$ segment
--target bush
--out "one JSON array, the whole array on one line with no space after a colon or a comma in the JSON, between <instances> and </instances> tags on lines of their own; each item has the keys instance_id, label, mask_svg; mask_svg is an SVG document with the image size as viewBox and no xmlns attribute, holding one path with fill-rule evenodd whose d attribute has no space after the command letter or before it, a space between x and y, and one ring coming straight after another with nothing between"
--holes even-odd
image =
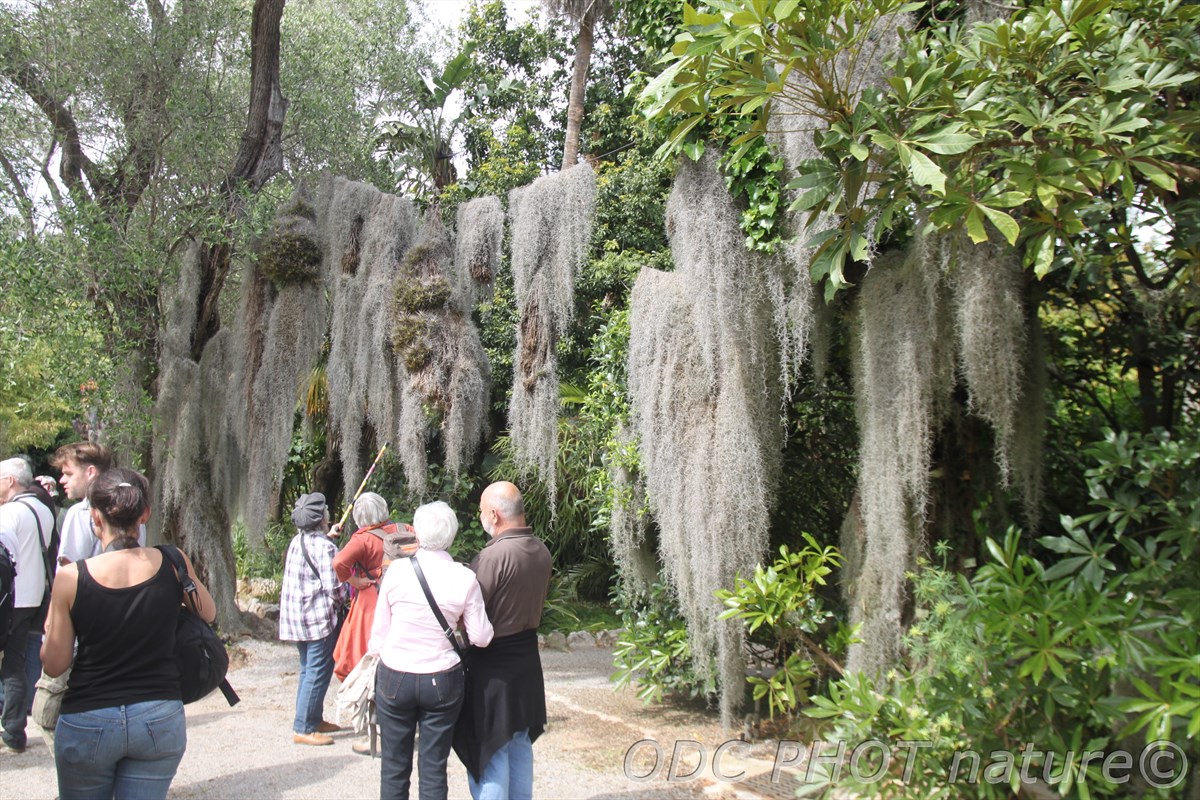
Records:
<instances>
[{"instance_id":1,"label":"bush","mask_svg":"<svg viewBox=\"0 0 1200 800\"><path fill-rule=\"evenodd\" d=\"M777 714L790 715L808 699L808 690L817 681L827 678L831 670L840 676L844 671L832 655L840 656L849 641L848 631L842 625L836 625L818 590L843 559L835 547L821 547L810 534L803 533L807 546L793 554L785 544L779 551L779 558L769 567L758 566L752 578L739 577L734 590L719 590L715 593L727 608L720 619L740 619L746 624L750 666L761 665L759 674L748 676L755 702L766 698L771 719Z\"/></svg>"},{"instance_id":2,"label":"bush","mask_svg":"<svg viewBox=\"0 0 1200 800\"><path fill-rule=\"evenodd\" d=\"M614 648L614 666L616 670L612 676L618 687L635 684L639 698L648 703L660 701L665 694L677 694L712 702L717 696L715 664L699 665L693 657L686 622L666 584L655 583L647 596L620 602L623 632Z\"/></svg>"},{"instance_id":3,"label":"bush","mask_svg":"<svg viewBox=\"0 0 1200 800\"><path fill-rule=\"evenodd\" d=\"M951 773L964 750L983 755L983 780L969 784L969 796L1001 799L1036 782L1067 798L1179 796L1186 774L1179 772L1180 786L1150 786L1138 770L1139 751L1174 755L1173 768L1183 769L1180 753L1193 765L1200 756L1200 584L1196 545L1200 530L1200 441L1194 434L1177 441L1162 433L1143 437L1111 434L1087 454L1097 465L1085 474L1095 511L1077 519L1063 517L1064 535L1039 539L1043 548L1066 556L1048 565L1027 551L1015 527L999 542L986 540L991 560L972 577L952 574L944 567L924 562L914 578L917 619L907 638L909 660L885 676L851 675L835 684L808 715L829 721L830 741L922 743L922 748L897 748L881 780L863 781L832 764L823 764L826 782L811 791L863 790L873 797L922 798L968 796L964 775ZM1084 754L1131 752L1132 770L1114 772ZM950 554L943 544L937 551L944 561Z\"/></svg>"}]
</instances>

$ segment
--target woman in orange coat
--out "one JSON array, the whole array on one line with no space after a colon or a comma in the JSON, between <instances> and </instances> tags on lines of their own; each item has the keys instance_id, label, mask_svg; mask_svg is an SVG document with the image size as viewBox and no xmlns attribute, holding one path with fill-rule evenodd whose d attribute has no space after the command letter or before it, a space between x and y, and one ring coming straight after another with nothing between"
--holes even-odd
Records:
<instances>
[{"instance_id":1,"label":"woman in orange coat","mask_svg":"<svg viewBox=\"0 0 1200 800\"><path fill-rule=\"evenodd\" d=\"M382 577L385 559L384 546L385 538L403 531L404 527L390 521L386 502L379 494L368 492L362 494L355 502L353 509L353 520L359 527L334 559L333 566L339 580L350 584L354 591L351 606L334 649L334 673L340 681L344 680L366 652L374 619L375 607L378 597L377 585Z\"/></svg>"}]
</instances>

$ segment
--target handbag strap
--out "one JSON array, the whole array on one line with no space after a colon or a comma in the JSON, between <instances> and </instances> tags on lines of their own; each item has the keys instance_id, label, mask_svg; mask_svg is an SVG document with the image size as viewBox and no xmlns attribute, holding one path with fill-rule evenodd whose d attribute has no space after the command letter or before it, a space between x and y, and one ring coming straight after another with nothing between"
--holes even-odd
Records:
<instances>
[{"instance_id":1,"label":"handbag strap","mask_svg":"<svg viewBox=\"0 0 1200 800\"><path fill-rule=\"evenodd\" d=\"M449 626L439 607L435 601L417 557L413 556L408 559L412 565L415 573L431 609L442 628L445 635L452 645L457 655L465 662L466 650L459 643L453 629Z\"/></svg>"},{"instance_id":2,"label":"handbag strap","mask_svg":"<svg viewBox=\"0 0 1200 800\"><path fill-rule=\"evenodd\" d=\"M173 545L157 545L156 547L171 564L185 594L185 602L190 601L191 605L189 609L203 623L211 629L211 625L203 620L199 613L199 605L198 590L188 570L181 551ZM230 707L240 702L240 698L226 677L222 679L218 687Z\"/></svg>"},{"instance_id":3,"label":"handbag strap","mask_svg":"<svg viewBox=\"0 0 1200 800\"><path fill-rule=\"evenodd\" d=\"M180 550L172 545L160 545L156 547L171 563L177 578L185 594L185 600L189 605L192 612L199 615L199 602L198 591L194 582L190 575Z\"/></svg>"}]
</instances>

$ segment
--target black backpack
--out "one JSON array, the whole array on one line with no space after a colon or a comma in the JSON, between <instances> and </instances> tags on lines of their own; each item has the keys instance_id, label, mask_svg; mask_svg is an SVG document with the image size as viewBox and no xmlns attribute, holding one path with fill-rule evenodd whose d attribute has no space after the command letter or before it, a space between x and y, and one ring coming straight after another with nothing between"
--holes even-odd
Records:
<instances>
[{"instance_id":1,"label":"black backpack","mask_svg":"<svg viewBox=\"0 0 1200 800\"><path fill-rule=\"evenodd\" d=\"M4 545L0 543L0 651L6 646L11 629L15 603L15 591L14 587L16 573L15 560L13 556Z\"/></svg>"},{"instance_id":2,"label":"black backpack","mask_svg":"<svg viewBox=\"0 0 1200 800\"><path fill-rule=\"evenodd\" d=\"M171 545L156 546L171 563L185 594L185 607L180 609L176 632L176 659L180 675L182 701L186 704L200 700L219 687L231 707L241 700L226 679L229 661L225 646L210 625L194 612L198 605L197 590L179 550Z\"/></svg>"}]
</instances>

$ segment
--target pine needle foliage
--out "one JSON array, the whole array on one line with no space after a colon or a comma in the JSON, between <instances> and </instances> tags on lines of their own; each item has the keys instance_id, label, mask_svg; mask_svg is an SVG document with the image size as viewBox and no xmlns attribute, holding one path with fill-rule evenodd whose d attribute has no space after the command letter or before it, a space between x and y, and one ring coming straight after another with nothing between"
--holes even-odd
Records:
<instances>
[{"instance_id":1,"label":"pine needle foliage","mask_svg":"<svg viewBox=\"0 0 1200 800\"><path fill-rule=\"evenodd\" d=\"M483 301L490 301L493 294L495 277L500 265L503 238L504 214L499 197L487 196L474 199L459 206L456 217L456 229L457 237L454 261L454 278L456 290L460 295L466 308L471 308Z\"/></svg>"},{"instance_id":2,"label":"pine needle foliage","mask_svg":"<svg viewBox=\"0 0 1200 800\"><path fill-rule=\"evenodd\" d=\"M780 269L779 265L745 249L737 210L718 170L716 156L707 154L700 162L683 161L667 206L667 228L677 272L642 269L632 293L629 375L633 427L639 438L649 504L660 530L660 554L665 573L686 619L697 663L706 664L716 658L722 717L729 724L742 701L745 669L742 627L717 619L722 609L712 591L733 587L738 575L750 575L767 547L769 515L779 468L781 384L778 379L778 347L770 299L761 276Z\"/></svg>"},{"instance_id":3,"label":"pine needle foliage","mask_svg":"<svg viewBox=\"0 0 1200 800\"><path fill-rule=\"evenodd\" d=\"M516 463L524 472L536 472L546 485L549 497L555 496L559 391L555 348L573 317L575 278L587 254L594 217L596 193L596 176L588 164L580 164L557 174L541 177L528 186L512 190L508 198L512 225L511 261L517 305L521 310L514 363L514 380L509 412L509 424Z\"/></svg>"}]
</instances>

